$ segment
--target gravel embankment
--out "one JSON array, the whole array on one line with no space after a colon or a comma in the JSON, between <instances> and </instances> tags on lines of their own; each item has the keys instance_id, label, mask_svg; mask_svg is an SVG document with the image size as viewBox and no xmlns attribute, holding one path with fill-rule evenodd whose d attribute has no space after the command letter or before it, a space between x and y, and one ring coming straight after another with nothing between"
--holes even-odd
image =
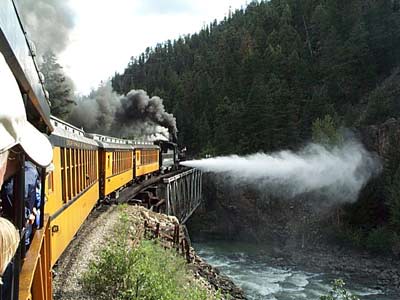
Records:
<instances>
[{"instance_id":1,"label":"gravel embankment","mask_svg":"<svg viewBox=\"0 0 400 300\"><path fill-rule=\"evenodd\" d=\"M95 257L96 253L104 244L111 232L118 219L118 210L117 206L103 206L92 212L78 233L75 239L70 244L59 260L56 267L54 268L55 274L53 281L53 294L55 300L60 299L65 300L74 299L95 300L85 293L80 282L80 278L87 269L89 262Z\"/></svg>"},{"instance_id":2,"label":"gravel embankment","mask_svg":"<svg viewBox=\"0 0 400 300\"><path fill-rule=\"evenodd\" d=\"M96 254L108 241L119 219L120 211L117 206L104 206L93 211L76 236L59 260L57 265L54 269L55 275L53 282L53 292L55 300L68 300L73 299L96 300L86 293L80 281L84 272L88 269L89 262L96 258ZM246 299L242 290L236 286L229 278L220 274L218 270L205 262L196 254L193 248L190 248L190 253L191 261L189 267L193 272L193 280L197 281L209 291L211 298L218 288L224 294L230 294L229 299ZM143 225L145 221L150 225L159 224L160 231L167 235L172 236L176 222L176 218L152 212L140 206L128 206L127 213L131 223L131 229L135 232L143 235ZM163 242L168 246L168 241Z\"/></svg>"}]
</instances>

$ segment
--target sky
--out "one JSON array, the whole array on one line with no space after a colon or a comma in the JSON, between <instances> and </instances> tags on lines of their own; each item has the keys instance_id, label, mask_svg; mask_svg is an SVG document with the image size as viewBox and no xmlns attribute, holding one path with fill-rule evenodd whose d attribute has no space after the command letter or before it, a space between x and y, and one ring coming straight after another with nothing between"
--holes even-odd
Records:
<instances>
[{"instance_id":1,"label":"sky","mask_svg":"<svg viewBox=\"0 0 400 300\"><path fill-rule=\"evenodd\" d=\"M60 61L66 72L72 79L79 94L88 94L93 88L97 88L101 81L107 80L116 72L123 72L131 57L140 55L147 47L151 47L168 40L174 40L180 36L197 32L205 25L216 19L221 20L228 15L229 9L233 11L246 5L247 0L115 0L111 1L101 0L69 0L70 6L74 12L74 28L70 35L70 41L65 51L60 54Z\"/></svg>"}]
</instances>

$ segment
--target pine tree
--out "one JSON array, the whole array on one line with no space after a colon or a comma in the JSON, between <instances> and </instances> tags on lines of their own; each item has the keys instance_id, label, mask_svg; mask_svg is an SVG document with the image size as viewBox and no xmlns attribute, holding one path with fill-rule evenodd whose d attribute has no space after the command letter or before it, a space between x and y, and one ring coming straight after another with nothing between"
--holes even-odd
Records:
<instances>
[{"instance_id":1,"label":"pine tree","mask_svg":"<svg viewBox=\"0 0 400 300\"><path fill-rule=\"evenodd\" d=\"M40 67L40 69L43 74L45 78L45 87L49 94L49 98L51 102L51 113L57 117L62 118L62 119L66 118L71 111L74 103L73 87L72 82L64 73L62 66L58 63L55 54L51 52L46 52L43 58L43 62Z\"/></svg>"}]
</instances>

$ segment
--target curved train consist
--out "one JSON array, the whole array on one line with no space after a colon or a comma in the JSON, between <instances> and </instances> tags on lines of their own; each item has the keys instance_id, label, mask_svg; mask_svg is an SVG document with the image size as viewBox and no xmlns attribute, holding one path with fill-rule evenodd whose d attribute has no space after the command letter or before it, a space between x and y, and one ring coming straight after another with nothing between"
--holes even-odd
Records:
<instances>
[{"instance_id":1,"label":"curved train consist","mask_svg":"<svg viewBox=\"0 0 400 300\"><path fill-rule=\"evenodd\" d=\"M0 0L0 53L7 65L0 68L1 73L3 68L10 68L21 93L6 101L20 101L24 103L28 121L49 138L53 148L53 160L51 168L40 169L41 181L40 222L32 236L28 251L26 251L24 238L26 229L24 189L24 161L29 158L22 152L18 152L17 158L21 165L14 177L15 181L13 196L13 215L10 219L20 233L21 241L12 262L12 273L7 287L10 292L5 298L2 291L4 287L0 283L0 299L45 300L52 299L52 268L73 238L97 202L102 199L108 199L116 197L119 191L130 184L148 179L151 175L166 173L177 166L178 154L176 144L164 141L153 143L138 142L95 134L90 134L50 115L50 106L35 59L35 54L28 41L15 4L14 0Z\"/></svg>"},{"instance_id":2,"label":"curved train consist","mask_svg":"<svg viewBox=\"0 0 400 300\"><path fill-rule=\"evenodd\" d=\"M50 216L50 225L52 233L51 244L51 266L55 263L67 246L98 200L106 199L115 197L119 190L130 184L144 180L153 175L160 174L175 167L177 163L177 149L176 144L164 141L158 141L157 145L151 142L139 142L96 134L88 134L72 125L54 117L50 117L54 130L49 138L53 146L53 158L54 170L47 174L45 189L46 196L45 213Z\"/></svg>"}]
</instances>

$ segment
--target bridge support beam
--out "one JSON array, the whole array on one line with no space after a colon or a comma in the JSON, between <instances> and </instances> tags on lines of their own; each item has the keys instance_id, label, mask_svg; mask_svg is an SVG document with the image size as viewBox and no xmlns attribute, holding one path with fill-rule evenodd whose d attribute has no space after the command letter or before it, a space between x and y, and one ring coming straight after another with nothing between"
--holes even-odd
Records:
<instances>
[{"instance_id":1,"label":"bridge support beam","mask_svg":"<svg viewBox=\"0 0 400 300\"><path fill-rule=\"evenodd\" d=\"M191 169L168 178L164 178L160 186L158 198L166 200L166 214L176 216L181 223L185 223L189 217L190 217L200 204L202 200L202 172L196 169Z\"/></svg>"}]
</instances>

